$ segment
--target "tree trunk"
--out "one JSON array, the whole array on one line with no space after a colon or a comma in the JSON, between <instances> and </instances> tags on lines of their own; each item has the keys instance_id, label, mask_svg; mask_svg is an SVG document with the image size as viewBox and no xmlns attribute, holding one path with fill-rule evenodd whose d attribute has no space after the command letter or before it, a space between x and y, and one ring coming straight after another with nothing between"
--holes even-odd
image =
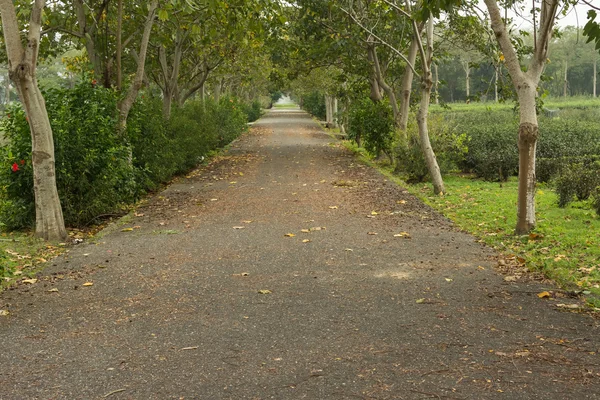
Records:
<instances>
[{"instance_id":1,"label":"tree trunk","mask_svg":"<svg viewBox=\"0 0 600 400\"><path fill-rule=\"evenodd\" d=\"M495 66L495 71L494 88L495 102L497 103L499 102L498 87L498 78L499 80L498 66Z\"/></svg>"},{"instance_id":2,"label":"tree trunk","mask_svg":"<svg viewBox=\"0 0 600 400\"><path fill-rule=\"evenodd\" d=\"M385 81L377 53L377 49L374 47L370 47L369 50L371 53L370 60L371 58L375 70L377 82L379 87L382 88L388 97L390 104L392 108L393 116L396 126L400 126L400 110L399 110L395 94L393 88Z\"/></svg>"},{"instance_id":3,"label":"tree trunk","mask_svg":"<svg viewBox=\"0 0 600 400\"><path fill-rule=\"evenodd\" d=\"M465 69L466 87L466 100L469 101L470 97L470 67L467 65Z\"/></svg>"},{"instance_id":4,"label":"tree trunk","mask_svg":"<svg viewBox=\"0 0 600 400\"><path fill-rule=\"evenodd\" d=\"M539 134L537 117L535 105L536 97L536 89L537 85L532 82L527 82L520 85L521 88L518 93L520 116L519 137L518 141L519 155L518 214L516 232L518 234L525 234L531 231L535 226L536 221L535 214L535 200L536 178L535 172L536 150L536 145Z\"/></svg>"},{"instance_id":5,"label":"tree trunk","mask_svg":"<svg viewBox=\"0 0 600 400\"><path fill-rule=\"evenodd\" d=\"M427 49L422 51L422 55L426 55L422 61L422 65L423 73L421 81L421 100L419 109L417 115L417 120L422 151L432 180L435 194L443 194L445 190L443 181L438 163L430 141L428 129L428 116L431 92L433 84L431 68L433 53L433 19L431 16L427 23Z\"/></svg>"},{"instance_id":6,"label":"tree trunk","mask_svg":"<svg viewBox=\"0 0 600 400\"><path fill-rule=\"evenodd\" d=\"M116 44L116 66L117 72L116 81L117 91L121 92L122 88L122 32L123 10L123 0L118 0L117 21Z\"/></svg>"},{"instance_id":7,"label":"tree trunk","mask_svg":"<svg viewBox=\"0 0 600 400\"><path fill-rule=\"evenodd\" d=\"M370 86L370 97L372 101L376 103L380 102L383 98L382 93L382 89L379 83L373 57L374 51L374 44L369 43L367 46L367 53L368 59L371 63L369 80Z\"/></svg>"},{"instance_id":8,"label":"tree trunk","mask_svg":"<svg viewBox=\"0 0 600 400\"><path fill-rule=\"evenodd\" d=\"M563 96L566 97L567 97L568 93L568 60L565 60L564 83L563 81Z\"/></svg>"},{"instance_id":9,"label":"tree trunk","mask_svg":"<svg viewBox=\"0 0 600 400\"><path fill-rule=\"evenodd\" d=\"M593 67L593 97L595 98L597 97L596 93L597 81L597 60L598 59L594 58Z\"/></svg>"},{"instance_id":10,"label":"tree trunk","mask_svg":"<svg viewBox=\"0 0 600 400\"><path fill-rule=\"evenodd\" d=\"M408 121L410 106L410 100L414 75L412 68L406 66L404 71L402 83L402 97L400 107L400 118L399 127L402 131L406 132ZM409 50L408 57L408 61L414 66L419 48L419 43L416 36L413 36ZM414 35L420 35L420 31Z\"/></svg>"},{"instance_id":11,"label":"tree trunk","mask_svg":"<svg viewBox=\"0 0 600 400\"><path fill-rule=\"evenodd\" d=\"M505 62L518 96L520 117L519 136L519 184L516 234L525 234L531 231L535 226L535 189L536 185L535 164L535 155L537 139L539 134L536 110L536 90L547 58L548 44L552 37L554 22L559 9L559 0L544 0L541 4L539 11L540 18L533 54L530 60L527 72L523 72L517 53L512 43L505 23L502 19L498 5L496 0L484 0L488 9L493 31L505 57Z\"/></svg>"},{"instance_id":12,"label":"tree trunk","mask_svg":"<svg viewBox=\"0 0 600 400\"><path fill-rule=\"evenodd\" d=\"M438 67L437 63L433 63L434 77L434 100L436 105L440 104L439 103L439 78Z\"/></svg>"},{"instance_id":13,"label":"tree trunk","mask_svg":"<svg viewBox=\"0 0 600 400\"><path fill-rule=\"evenodd\" d=\"M148 15L145 24L140 46L137 69L134 79L125 98L119 103L119 118L118 127L121 134L124 134L126 127L128 115L134 103L138 93L142 86L145 74L145 64L148 45L155 17L155 13L158 5L158 0L153 0L148 7Z\"/></svg>"},{"instance_id":14,"label":"tree trunk","mask_svg":"<svg viewBox=\"0 0 600 400\"><path fill-rule=\"evenodd\" d=\"M5 78L5 87L4 106L4 110L6 113L6 109L10 101L10 75L9 77L10 71Z\"/></svg>"},{"instance_id":15,"label":"tree trunk","mask_svg":"<svg viewBox=\"0 0 600 400\"><path fill-rule=\"evenodd\" d=\"M326 121L326 127L330 128L331 127L332 115L331 98L328 94L324 96L325 100L326 114L326 118L325 123Z\"/></svg>"},{"instance_id":16,"label":"tree trunk","mask_svg":"<svg viewBox=\"0 0 600 400\"><path fill-rule=\"evenodd\" d=\"M50 241L64 241L67 236L61 207L56 184L54 145L52 131L43 97L38 87L35 73L38 56L39 44L41 29L41 15L45 4L45 0L35 0L32 9L26 49L22 44L15 10L12 0L0 0L0 10L9 65L9 74L14 83L27 115L32 139L32 160L34 179L34 187L36 218L36 235Z\"/></svg>"},{"instance_id":17,"label":"tree trunk","mask_svg":"<svg viewBox=\"0 0 600 400\"><path fill-rule=\"evenodd\" d=\"M333 123L335 128L337 128L339 126L338 119L338 101L337 97L333 97L332 111L333 117Z\"/></svg>"}]
</instances>

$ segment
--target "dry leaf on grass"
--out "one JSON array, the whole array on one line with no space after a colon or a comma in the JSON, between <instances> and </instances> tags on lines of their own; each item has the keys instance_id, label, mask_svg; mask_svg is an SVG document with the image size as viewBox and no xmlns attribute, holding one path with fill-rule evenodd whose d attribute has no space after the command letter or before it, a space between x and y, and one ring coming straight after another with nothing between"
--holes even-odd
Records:
<instances>
[{"instance_id":1,"label":"dry leaf on grass","mask_svg":"<svg viewBox=\"0 0 600 400\"><path fill-rule=\"evenodd\" d=\"M292 238L290 237L295 237L296 235L292 233L288 233L283 236L288 237Z\"/></svg>"},{"instance_id":2,"label":"dry leaf on grass","mask_svg":"<svg viewBox=\"0 0 600 400\"><path fill-rule=\"evenodd\" d=\"M269 290L259 290L258 293L261 294L270 294L273 293Z\"/></svg>"},{"instance_id":3,"label":"dry leaf on grass","mask_svg":"<svg viewBox=\"0 0 600 400\"><path fill-rule=\"evenodd\" d=\"M21 281L22 283L31 284L35 284L38 280L39 279L25 279Z\"/></svg>"},{"instance_id":4,"label":"dry leaf on grass","mask_svg":"<svg viewBox=\"0 0 600 400\"><path fill-rule=\"evenodd\" d=\"M92 286L95 284L92 282L87 282L85 283L81 286L88 287Z\"/></svg>"},{"instance_id":5,"label":"dry leaf on grass","mask_svg":"<svg viewBox=\"0 0 600 400\"><path fill-rule=\"evenodd\" d=\"M551 295L548 291L545 291L541 292L537 294L538 298L547 298L551 297Z\"/></svg>"}]
</instances>

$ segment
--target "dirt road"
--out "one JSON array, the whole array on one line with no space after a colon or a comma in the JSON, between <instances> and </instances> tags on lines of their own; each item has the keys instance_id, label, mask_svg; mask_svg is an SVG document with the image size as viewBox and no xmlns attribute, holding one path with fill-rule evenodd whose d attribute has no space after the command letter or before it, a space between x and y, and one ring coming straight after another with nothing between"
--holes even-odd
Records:
<instances>
[{"instance_id":1,"label":"dirt road","mask_svg":"<svg viewBox=\"0 0 600 400\"><path fill-rule=\"evenodd\" d=\"M182 178L91 243L80 244L46 270L37 283L0 294L0 308L10 310L9 317L0 317L0 399L353 399L600 399L599 322L588 316L557 310L552 302L535 296L544 288L537 283L507 282L494 269L496 255L375 171L357 162L352 155L328 137L310 117L298 110L270 112L216 161Z\"/></svg>"}]
</instances>

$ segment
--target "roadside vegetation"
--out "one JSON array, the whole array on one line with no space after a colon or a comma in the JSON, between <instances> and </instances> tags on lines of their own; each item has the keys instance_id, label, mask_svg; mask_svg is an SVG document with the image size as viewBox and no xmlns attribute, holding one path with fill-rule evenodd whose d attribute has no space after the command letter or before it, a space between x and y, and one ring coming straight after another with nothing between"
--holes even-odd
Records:
<instances>
[{"instance_id":1,"label":"roadside vegetation","mask_svg":"<svg viewBox=\"0 0 600 400\"><path fill-rule=\"evenodd\" d=\"M600 151L600 121L597 117L600 101L593 99L576 99L572 102L551 100L546 103L550 106L561 104L560 116L540 116L540 136L538 150L537 169L539 174L536 195L536 207L538 223L535 229L526 235L515 235L516 216L514 212L517 193L518 150L516 144L516 118L511 106L491 104L451 104L447 107L433 108L431 140L438 150L438 157L445 178L446 192L441 196L434 196L426 183L427 171L419 151L407 152L405 147L397 151L394 163L372 151L357 146L355 141L347 140L345 146L361 155L363 160L378 168L391 179L455 222L460 228L475 235L480 240L498 250L513 268L506 268L508 280L521 274L519 266L554 280L570 293L583 295L594 307L600 307L600 217L598 211L598 192L600 173L597 162Z\"/></svg>"}]
</instances>

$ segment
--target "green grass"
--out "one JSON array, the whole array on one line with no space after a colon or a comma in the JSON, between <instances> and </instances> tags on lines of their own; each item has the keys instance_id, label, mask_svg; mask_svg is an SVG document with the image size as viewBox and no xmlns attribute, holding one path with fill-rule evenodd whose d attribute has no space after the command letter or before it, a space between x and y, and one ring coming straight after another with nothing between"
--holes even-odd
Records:
<instances>
[{"instance_id":1,"label":"green grass","mask_svg":"<svg viewBox=\"0 0 600 400\"><path fill-rule=\"evenodd\" d=\"M17 280L33 276L49 258L52 258L59 254L63 251L64 247L60 246L51 245L26 233L13 232L0 234L0 290L10 285Z\"/></svg>"},{"instance_id":2,"label":"green grass","mask_svg":"<svg viewBox=\"0 0 600 400\"><path fill-rule=\"evenodd\" d=\"M516 216L517 182L514 178L502 184L457 176L445 176L447 194L443 196L433 196L430 185L408 185L408 189L434 208L438 210L455 222L460 228L477 236L487 244L507 255L514 255L522 259L530 270L541 272L567 289L577 289L588 292L592 295L588 300L596 306L600 304L600 219L588 205L582 202L575 202L564 208L557 207L557 197L553 190L543 187L538 189L536 199L537 228L528 236L515 236Z\"/></svg>"}]
</instances>

